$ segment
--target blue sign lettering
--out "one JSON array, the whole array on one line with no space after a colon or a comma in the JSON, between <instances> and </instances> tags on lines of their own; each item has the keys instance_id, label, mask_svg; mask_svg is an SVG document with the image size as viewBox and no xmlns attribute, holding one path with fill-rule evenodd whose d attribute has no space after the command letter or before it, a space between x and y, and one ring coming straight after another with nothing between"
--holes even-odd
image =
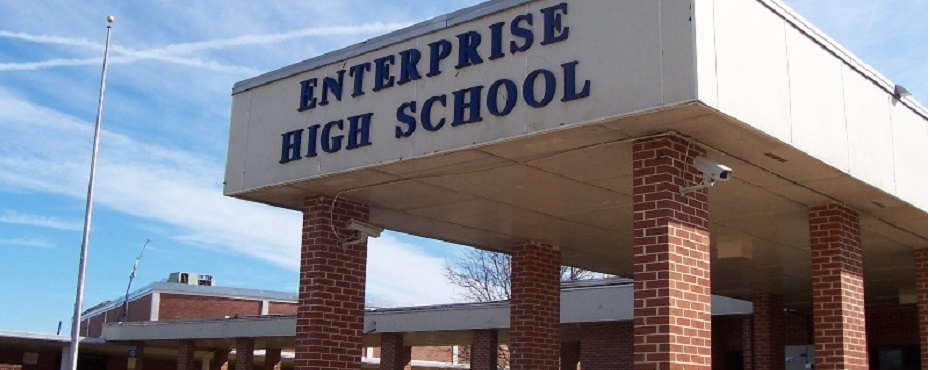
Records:
<instances>
[{"instance_id":1,"label":"blue sign lettering","mask_svg":"<svg viewBox=\"0 0 930 370\"><path fill-rule=\"evenodd\" d=\"M376 92L442 74L444 61L456 51L455 69L459 70L485 63L485 59L494 61L532 49L541 31L540 45L549 45L567 40L571 32L565 21L569 13L567 1L538 10L542 16L540 29L534 29L534 13L519 14L507 22L497 22L489 25L490 45L485 56L481 53L482 34L473 29L456 35L453 39L439 39L427 44L428 56L415 47L338 70L331 76L308 78L299 82L300 94L298 111L302 112L343 100L346 71L351 79L351 98L365 95L366 78L371 81L372 91ZM451 113L450 127L458 127L483 121L482 113L488 113L496 117L503 117L512 113L520 99L530 108L548 107L561 89L561 102L568 102L588 97L591 93L591 81L578 78L578 60L560 64L561 70L538 68L527 74L521 84L507 78L498 79L485 90L485 86L479 85L452 91L451 112L447 111L448 94L431 96L420 104L416 101L405 101L396 109L395 139L412 137L420 126L427 132L436 132L443 129ZM371 129L375 119L374 113L365 113L289 131L281 134L281 164L319 156L319 149L324 153L335 153L345 150L355 150L372 145ZM425 75L421 75L420 61L424 61ZM392 70L396 61L398 69L396 76ZM505 29L509 31L510 40L505 40Z\"/></svg>"}]
</instances>

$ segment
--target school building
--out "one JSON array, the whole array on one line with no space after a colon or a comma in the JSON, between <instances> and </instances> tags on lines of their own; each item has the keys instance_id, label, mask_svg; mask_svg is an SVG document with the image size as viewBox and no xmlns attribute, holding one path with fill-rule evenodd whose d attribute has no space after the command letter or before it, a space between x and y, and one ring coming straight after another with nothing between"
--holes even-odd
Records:
<instances>
[{"instance_id":1,"label":"school building","mask_svg":"<svg viewBox=\"0 0 930 370\"><path fill-rule=\"evenodd\" d=\"M559 265L570 265L632 279L632 329L608 331L614 340L632 342L632 356L603 368L704 369L720 363L718 331L712 324L712 294L753 302L751 358L755 369L786 367L787 313L809 317L813 361L816 369L865 369L871 366L905 366L915 354L926 369L927 233L927 115L925 107L777 0L551 1L504 0L484 3L237 83L233 95L225 193L233 197L300 211L304 214L295 362L296 369L357 369L364 326L366 238L382 228L512 254L512 293L509 326L510 369L520 370L558 369L563 338L560 328ZM884 351L878 337L891 327L915 328L920 345Z\"/></svg>"},{"instance_id":2,"label":"school building","mask_svg":"<svg viewBox=\"0 0 930 370\"><path fill-rule=\"evenodd\" d=\"M412 346L469 345L469 369L496 369L499 344L508 347L510 370L587 369L927 369L927 110L901 87L888 80L777 0L497 0L476 5L234 84L224 194L303 213L299 290L290 319L230 318L231 327L216 322L104 324L101 330L106 345L137 343L171 352L178 370L219 363L193 364L212 348L236 348L236 368L251 369L255 349L293 348L295 370L361 369L367 347L380 347L380 369L411 367ZM512 299L504 305L438 307L377 312L365 311L367 239L387 229L512 255ZM560 290L559 265L573 266L630 279L628 285Z\"/></svg>"}]
</instances>

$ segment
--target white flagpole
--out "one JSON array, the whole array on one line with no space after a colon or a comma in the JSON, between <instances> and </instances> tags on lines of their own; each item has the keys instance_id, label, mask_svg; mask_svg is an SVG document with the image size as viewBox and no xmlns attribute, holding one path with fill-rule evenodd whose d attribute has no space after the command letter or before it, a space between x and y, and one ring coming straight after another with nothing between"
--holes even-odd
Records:
<instances>
[{"instance_id":1,"label":"white flagpole","mask_svg":"<svg viewBox=\"0 0 930 370\"><path fill-rule=\"evenodd\" d=\"M80 336L80 321L84 289L84 280L92 212L92 205L97 156L99 145L99 139L104 98L108 56L112 23L116 19L112 16L107 16L107 33L105 50L102 70L93 146L84 220L82 240L78 272L76 293L71 332L71 339L69 357L70 363L69 370L77 370L79 340Z\"/></svg>"}]
</instances>

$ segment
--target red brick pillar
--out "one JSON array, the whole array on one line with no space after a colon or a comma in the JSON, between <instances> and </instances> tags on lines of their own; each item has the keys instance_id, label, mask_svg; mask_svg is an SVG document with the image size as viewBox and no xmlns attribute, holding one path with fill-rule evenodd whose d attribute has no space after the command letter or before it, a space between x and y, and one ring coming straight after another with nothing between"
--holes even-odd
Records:
<instances>
[{"instance_id":1,"label":"red brick pillar","mask_svg":"<svg viewBox=\"0 0 930 370\"><path fill-rule=\"evenodd\" d=\"M784 305L783 298L779 295L771 293L756 293L753 299L753 340L754 370L785 370L785 334Z\"/></svg>"},{"instance_id":2,"label":"red brick pillar","mask_svg":"<svg viewBox=\"0 0 930 370\"><path fill-rule=\"evenodd\" d=\"M744 370L754 370L754 353L753 324L752 315L747 315L741 319L741 335L742 361Z\"/></svg>"},{"instance_id":3,"label":"red brick pillar","mask_svg":"<svg viewBox=\"0 0 930 370\"><path fill-rule=\"evenodd\" d=\"M634 213L633 245L634 277L634 345L636 369L711 369L711 311L709 233L707 189L701 189L685 195L680 194L681 187L700 184L702 177L692 164L694 157L703 154L701 149L676 136L662 136L638 140L633 143L633 191Z\"/></svg>"},{"instance_id":4,"label":"red brick pillar","mask_svg":"<svg viewBox=\"0 0 930 370\"><path fill-rule=\"evenodd\" d=\"M265 351L264 366L264 370L281 370L281 348L266 348Z\"/></svg>"},{"instance_id":5,"label":"red brick pillar","mask_svg":"<svg viewBox=\"0 0 930 370\"><path fill-rule=\"evenodd\" d=\"M127 365L127 370L144 370L144 362L145 342L133 342L129 351Z\"/></svg>"},{"instance_id":6,"label":"red brick pillar","mask_svg":"<svg viewBox=\"0 0 930 370\"><path fill-rule=\"evenodd\" d=\"M580 342L567 342L561 344L560 357L560 370L577 370L580 359Z\"/></svg>"},{"instance_id":7,"label":"red brick pillar","mask_svg":"<svg viewBox=\"0 0 930 370\"><path fill-rule=\"evenodd\" d=\"M586 324L582 326L581 351L581 364L583 370L628 370L633 369L633 322L614 322L612 323L604 323Z\"/></svg>"},{"instance_id":8,"label":"red brick pillar","mask_svg":"<svg viewBox=\"0 0 930 370\"><path fill-rule=\"evenodd\" d=\"M916 282L917 310L919 316L921 355L921 365L923 370L928 370L928 331L927 333L928 324L928 250L924 248L914 250L914 254Z\"/></svg>"},{"instance_id":9,"label":"red brick pillar","mask_svg":"<svg viewBox=\"0 0 930 370\"><path fill-rule=\"evenodd\" d=\"M383 333L381 336L381 347L380 370L403 370L408 368L411 360L411 346L404 346L403 333Z\"/></svg>"},{"instance_id":10,"label":"red brick pillar","mask_svg":"<svg viewBox=\"0 0 930 370\"><path fill-rule=\"evenodd\" d=\"M813 294L814 337L816 370L842 369L853 370L869 368L865 326L863 286L863 266L860 234L859 217L856 212L841 205L833 204L809 209L809 221Z\"/></svg>"},{"instance_id":11,"label":"red brick pillar","mask_svg":"<svg viewBox=\"0 0 930 370\"><path fill-rule=\"evenodd\" d=\"M210 370L228 370L228 361L229 355L231 351L228 349L215 349L213 353L212 359L210 363Z\"/></svg>"},{"instance_id":12,"label":"red brick pillar","mask_svg":"<svg viewBox=\"0 0 930 370\"><path fill-rule=\"evenodd\" d=\"M560 298L561 258L560 251L551 245L533 242L524 242L511 245L511 269L510 350L510 370L555 370L559 368L560 337Z\"/></svg>"},{"instance_id":13,"label":"red brick pillar","mask_svg":"<svg viewBox=\"0 0 930 370\"><path fill-rule=\"evenodd\" d=\"M366 205L343 199L335 200L327 195L307 199L304 203L304 208L299 297L295 350L295 370L330 370L361 369L362 340L367 254L367 240L343 248L341 240L356 238L356 232L348 229L347 224L352 219L368 221L368 209Z\"/></svg>"},{"instance_id":14,"label":"red brick pillar","mask_svg":"<svg viewBox=\"0 0 930 370\"><path fill-rule=\"evenodd\" d=\"M236 338L236 365L235 370L252 370L254 363L254 338Z\"/></svg>"},{"instance_id":15,"label":"red brick pillar","mask_svg":"<svg viewBox=\"0 0 930 370\"><path fill-rule=\"evenodd\" d=\"M180 340L178 345L177 364L177 370L197 370L195 367L195 342L192 340Z\"/></svg>"},{"instance_id":16,"label":"red brick pillar","mask_svg":"<svg viewBox=\"0 0 930 370\"><path fill-rule=\"evenodd\" d=\"M497 330L474 330L470 352L470 357L469 362L471 370L497 370L499 343Z\"/></svg>"}]
</instances>

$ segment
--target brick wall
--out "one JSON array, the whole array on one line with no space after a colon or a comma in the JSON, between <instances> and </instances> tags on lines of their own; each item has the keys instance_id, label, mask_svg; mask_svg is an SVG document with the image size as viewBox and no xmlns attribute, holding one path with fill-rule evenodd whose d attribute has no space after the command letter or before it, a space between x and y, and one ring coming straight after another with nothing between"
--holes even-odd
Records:
<instances>
[{"instance_id":1,"label":"brick wall","mask_svg":"<svg viewBox=\"0 0 930 370\"><path fill-rule=\"evenodd\" d=\"M243 316L260 315L262 301L211 296L203 296L168 293L161 293L159 312L159 320L167 320L193 318L212 318L230 316ZM94 316L87 318L89 325L82 321L82 334L86 332L91 336L100 337L104 323L118 322L122 316L123 306L118 306ZM149 321L151 313L152 298L151 294L147 294L130 302L126 321L130 322ZM297 314L297 302L276 302L272 301L269 305L269 314Z\"/></svg>"},{"instance_id":2,"label":"brick wall","mask_svg":"<svg viewBox=\"0 0 930 370\"><path fill-rule=\"evenodd\" d=\"M210 365L210 370L228 370L230 350L225 348L221 349L216 349L212 351L212 359Z\"/></svg>"},{"instance_id":3,"label":"brick wall","mask_svg":"<svg viewBox=\"0 0 930 370\"><path fill-rule=\"evenodd\" d=\"M928 267L928 250L925 246L914 251L914 263L916 283L917 309L917 316L919 319L919 334L921 350L921 365L923 370L928 370L928 331Z\"/></svg>"},{"instance_id":4,"label":"brick wall","mask_svg":"<svg viewBox=\"0 0 930 370\"><path fill-rule=\"evenodd\" d=\"M753 370L753 361L754 357L753 348L753 342L754 338L753 333L753 324L751 315L742 316L741 323L741 339L742 357L743 355L742 364L744 370Z\"/></svg>"},{"instance_id":5,"label":"brick wall","mask_svg":"<svg viewBox=\"0 0 930 370\"><path fill-rule=\"evenodd\" d=\"M261 311L261 301L235 299L219 297L184 295L167 293L161 293L159 312L159 320L166 320L190 318L213 318L239 315L244 316L259 315Z\"/></svg>"},{"instance_id":6,"label":"brick wall","mask_svg":"<svg viewBox=\"0 0 930 370\"><path fill-rule=\"evenodd\" d=\"M147 294L133 301L130 301L128 309L127 320L129 322L150 321L151 316L152 298L152 294Z\"/></svg>"},{"instance_id":7,"label":"brick wall","mask_svg":"<svg viewBox=\"0 0 930 370\"><path fill-rule=\"evenodd\" d=\"M832 204L826 206L811 208L809 214L814 327L816 369L821 370L841 369L850 370L868 369L868 364L863 291L863 273L859 218L857 212L840 205Z\"/></svg>"},{"instance_id":8,"label":"brick wall","mask_svg":"<svg viewBox=\"0 0 930 370\"><path fill-rule=\"evenodd\" d=\"M866 310L866 330L868 334L868 343L869 347L916 345L920 342L920 333L919 329L917 308L913 305L906 306L886 307L868 307Z\"/></svg>"},{"instance_id":9,"label":"brick wall","mask_svg":"<svg viewBox=\"0 0 930 370\"><path fill-rule=\"evenodd\" d=\"M0 345L0 368L8 370L58 370L58 358L60 355L60 350L38 350L34 349L26 350L10 348L8 345ZM25 352L34 352L38 353L37 363L33 365L23 365L23 361Z\"/></svg>"},{"instance_id":10,"label":"brick wall","mask_svg":"<svg viewBox=\"0 0 930 370\"><path fill-rule=\"evenodd\" d=\"M412 347L412 358L418 360L442 362L452 363L452 346L423 346L421 347Z\"/></svg>"},{"instance_id":11,"label":"brick wall","mask_svg":"<svg viewBox=\"0 0 930 370\"><path fill-rule=\"evenodd\" d=\"M785 368L785 339L784 324L785 318L783 298L779 295L770 293L756 293L753 299L753 342L754 370L777 370Z\"/></svg>"},{"instance_id":12,"label":"brick wall","mask_svg":"<svg viewBox=\"0 0 930 370\"><path fill-rule=\"evenodd\" d=\"M383 333L381 336L381 347L380 370L404 370L410 362L412 352L410 347L404 345L403 337L403 333Z\"/></svg>"},{"instance_id":13,"label":"brick wall","mask_svg":"<svg viewBox=\"0 0 930 370\"><path fill-rule=\"evenodd\" d=\"M145 366L144 370L177 370L177 365L176 361L174 361L163 359L147 358L145 361Z\"/></svg>"},{"instance_id":14,"label":"brick wall","mask_svg":"<svg viewBox=\"0 0 930 370\"><path fill-rule=\"evenodd\" d=\"M86 336L97 337L101 336L104 323L117 322L121 321L123 306L121 305L89 317L85 317L81 324L81 334ZM137 299L130 301L127 322L134 321L149 321L151 310L151 294L147 294Z\"/></svg>"},{"instance_id":15,"label":"brick wall","mask_svg":"<svg viewBox=\"0 0 930 370\"><path fill-rule=\"evenodd\" d=\"M580 342L561 342L560 361L560 370L577 370L580 365Z\"/></svg>"},{"instance_id":16,"label":"brick wall","mask_svg":"<svg viewBox=\"0 0 930 370\"><path fill-rule=\"evenodd\" d=\"M714 316L712 319L712 335L713 339L712 352L713 369L718 370L726 370L730 369L729 364L730 357L738 353L744 352L743 343L743 323L746 316Z\"/></svg>"},{"instance_id":17,"label":"brick wall","mask_svg":"<svg viewBox=\"0 0 930 370\"><path fill-rule=\"evenodd\" d=\"M278 302L270 301L269 304L268 314L274 315L289 314L296 314L298 310L298 304L295 302Z\"/></svg>"},{"instance_id":18,"label":"brick wall","mask_svg":"<svg viewBox=\"0 0 930 370\"><path fill-rule=\"evenodd\" d=\"M253 338L237 338L236 343L235 370L252 370L254 366L254 358L255 342Z\"/></svg>"},{"instance_id":19,"label":"brick wall","mask_svg":"<svg viewBox=\"0 0 930 370\"><path fill-rule=\"evenodd\" d=\"M633 369L633 322L610 322L608 323L592 323L583 325L580 349L580 356L581 368L585 370L624 370Z\"/></svg>"},{"instance_id":20,"label":"brick wall","mask_svg":"<svg viewBox=\"0 0 930 370\"><path fill-rule=\"evenodd\" d=\"M785 314L785 319L784 323L785 327L785 346L800 345L812 345L814 341L813 338L813 321L810 314L801 312L789 312Z\"/></svg>"},{"instance_id":21,"label":"brick wall","mask_svg":"<svg viewBox=\"0 0 930 370\"><path fill-rule=\"evenodd\" d=\"M635 361L637 368L674 368L709 369L711 365L710 266L708 207L707 190L703 188L683 196L680 192L681 187L700 184L702 177L692 164L694 157L703 154L701 149L676 136L662 136L638 140L633 143L633 240Z\"/></svg>"},{"instance_id":22,"label":"brick wall","mask_svg":"<svg viewBox=\"0 0 930 370\"><path fill-rule=\"evenodd\" d=\"M469 349L470 355L469 363L472 370L497 370L498 360L499 356L498 349L499 347L498 334L496 330L475 330L473 333L472 347Z\"/></svg>"},{"instance_id":23,"label":"brick wall","mask_svg":"<svg viewBox=\"0 0 930 370\"><path fill-rule=\"evenodd\" d=\"M282 366L282 348L265 348L265 355L263 367L263 370L281 370Z\"/></svg>"},{"instance_id":24,"label":"brick wall","mask_svg":"<svg viewBox=\"0 0 930 370\"><path fill-rule=\"evenodd\" d=\"M511 248L511 289L510 332L510 366L512 370L537 370L558 369L559 363L560 339L560 268L561 264L560 251L549 245L533 242L515 243Z\"/></svg>"},{"instance_id":25,"label":"brick wall","mask_svg":"<svg viewBox=\"0 0 930 370\"><path fill-rule=\"evenodd\" d=\"M105 321L105 317L102 313L99 315L93 316L86 320L88 324L85 326L82 325L82 332L84 336L93 337L99 337L102 335L102 331L103 325Z\"/></svg>"},{"instance_id":26,"label":"brick wall","mask_svg":"<svg viewBox=\"0 0 930 370\"><path fill-rule=\"evenodd\" d=\"M307 199L304 203L303 230L301 252L299 303L296 333L295 370L359 369L361 357L367 254L367 241L344 248L340 243L341 239L356 237L356 233L346 227L351 218L367 222L369 210L366 205L342 199L336 201L326 195Z\"/></svg>"},{"instance_id":27,"label":"brick wall","mask_svg":"<svg viewBox=\"0 0 930 370\"><path fill-rule=\"evenodd\" d=\"M196 370L195 365L195 344L193 340L180 340L178 346L176 364L176 370Z\"/></svg>"},{"instance_id":28,"label":"brick wall","mask_svg":"<svg viewBox=\"0 0 930 370\"><path fill-rule=\"evenodd\" d=\"M471 353L470 345L459 345L457 359L454 353L453 346L419 346L411 347L411 358L415 360L452 363L456 360L458 364L468 364ZM373 358L380 358L381 349L378 346L373 349ZM368 353L364 351L362 353Z\"/></svg>"}]
</instances>

